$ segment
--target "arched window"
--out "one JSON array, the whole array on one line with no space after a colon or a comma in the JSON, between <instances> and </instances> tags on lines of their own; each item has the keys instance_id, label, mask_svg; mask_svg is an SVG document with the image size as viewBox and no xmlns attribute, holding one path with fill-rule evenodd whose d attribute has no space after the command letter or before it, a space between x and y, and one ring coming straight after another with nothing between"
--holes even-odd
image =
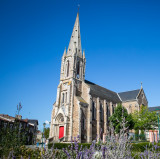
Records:
<instances>
[{"instance_id":1,"label":"arched window","mask_svg":"<svg viewBox=\"0 0 160 159\"><path fill-rule=\"evenodd\" d=\"M80 62L78 60L76 67L77 73L77 77L79 80L80 74Z\"/></svg>"},{"instance_id":2,"label":"arched window","mask_svg":"<svg viewBox=\"0 0 160 159\"><path fill-rule=\"evenodd\" d=\"M67 61L67 78L69 75L69 69L70 65L69 67L69 61Z\"/></svg>"},{"instance_id":3,"label":"arched window","mask_svg":"<svg viewBox=\"0 0 160 159\"><path fill-rule=\"evenodd\" d=\"M112 114L114 114L114 105L112 105Z\"/></svg>"},{"instance_id":4,"label":"arched window","mask_svg":"<svg viewBox=\"0 0 160 159\"><path fill-rule=\"evenodd\" d=\"M83 116L82 121L82 130L85 130L85 118Z\"/></svg>"},{"instance_id":5,"label":"arched window","mask_svg":"<svg viewBox=\"0 0 160 159\"><path fill-rule=\"evenodd\" d=\"M106 111L107 119L107 123L109 120L110 112L108 104L106 102Z\"/></svg>"},{"instance_id":6,"label":"arched window","mask_svg":"<svg viewBox=\"0 0 160 159\"><path fill-rule=\"evenodd\" d=\"M65 103L67 103L67 93L66 91L65 99Z\"/></svg>"},{"instance_id":7,"label":"arched window","mask_svg":"<svg viewBox=\"0 0 160 159\"><path fill-rule=\"evenodd\" d=\"M102 122L104 120L103 109L102 103L100 103L100 118Z\"/></svg>"},{"instance_id":8,"label":"arched window","mask_svg":"<svg viewBox=\"0 0 160 159\"><path fill-rule=\"evenodd\" d=\"M64 93L62 93L62 105L64 102Z\"/></svg>"},{"instance_id":9,"label":"arched window","mask_svg":"<svg viewBox=\"0 0 160 159\"><path fill-rule=\"evenodd\" d=\"M81 108L81 126L82 130L85 130L85 116L83 110Z\"/></svg>"},{"instance_id":10,"label":"arched window","mask_svg":"<svg viewBox=\"0 0 160 159\"><path fill-rule=\"evenodd\" d=\"M95 102L93 100L92 105L92 120L95 120L96 118L96 113Z\"/></svg>"}]
</instances>

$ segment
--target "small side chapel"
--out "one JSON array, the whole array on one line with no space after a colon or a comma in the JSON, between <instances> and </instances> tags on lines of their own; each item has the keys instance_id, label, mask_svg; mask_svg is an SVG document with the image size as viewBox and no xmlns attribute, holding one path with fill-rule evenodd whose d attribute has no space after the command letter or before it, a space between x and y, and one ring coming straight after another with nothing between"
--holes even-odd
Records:
<instances>
[{"instance_id":1,"label":"small side chapel","mask_svg":"<svg viewBox=\"0 0 160 159\"><path fill-rule=\"evenodd\" d=\"M72 137L77 137L79 134L80 142L90 142L95 139L98 134L99 139L103 137L99 134L107 134L108 130L109 121L109 117L113 114L114 110L118 103L122 103L127 109L129 113L131 113L136 110L139 110L140 105L148 105L148 102L144 92L143 88L137 90L119 93L114 92L93 83L89 81L85 80L85 68L86 62L85 53L81 47L80 25L79 18L79 14L78 12L72 33L69 45L67 50L65 49L62 57L60 78L60 82L57 89L57 96L56 101L53 105L53 108L51 116L51 121L49 138L50 142L55 141L66 142L70 142ZM102 133L99 132L102 130Z\"/></svg>"}]
</instances>

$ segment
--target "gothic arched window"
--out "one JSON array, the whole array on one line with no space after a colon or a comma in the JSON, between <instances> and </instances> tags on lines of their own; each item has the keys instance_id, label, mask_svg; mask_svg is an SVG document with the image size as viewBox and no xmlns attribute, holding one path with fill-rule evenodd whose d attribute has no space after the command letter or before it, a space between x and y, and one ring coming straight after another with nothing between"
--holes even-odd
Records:
<instances>
[{"instance_id":1,"label":"gothic arched window","mask_svg":"<svg viewBox=\"0 0 160 159\"><path fill-rule=\"evenodd\" d=\"M112 105L112 114L114 114L114 105Z\"/></svg>"},{"instance_id":2,"label":"gothic arched window","mask_svg":"<svg viewBox=\"0 0 160 159\"><path fill-rule=\"evenodd\" d=\"M95 102L93 100L92 105L92 120L95 120L96 118L96 113Z\"/></svg>"},{"instance_id":3,"label":"gothic arched window","mask_svg":"<svg viewBox=\"0 0 160 159\"><path fill-rule=\"evenodd\" d=\"M82 129L85 130L85 118L83 116L82 121Z\"/></svg>"},{"instance_id":4,"label":"gothic arched window","mask_svg":"<svg viewBox=\"0 0 160 159\"><path fill-rule=\"evenodd\" d=\"M67 103L67 93L66 91L65 99L65 103Z\"/></svg>"},{"instance_id":5,"label":"gothic arched window","mask_svg":"<svg viewBox=\"0 0 160 159\"><path fill-rule=\"evenodd\" d=\"M69 61L67 61L67 78L69 75L69 69L70 65L69 67Z\"/></svg>"},{"instance_id":6,"label":"gothic arched window","mask_svg":"<svg viewBox=\"0 0 160 159\"><path fill-rule=\"evenodd\" d=\"M107 102L106 105L106 109L107 121L108 123L109 117L109 108Z\"/></svg>"},{"instance_id":7,"label":"gothic arched window","mask_svg":"<svg viewBox=\"0 0 160 159\"><path fill-rule=\"evenodd\" d=\"M102 103L100 103L100 118L102 122L104 120L103 109Z\"/></svg>"},{"instance_id":8,"label":"gothic arched window","mask_svg":"<svg viewBox=\"0 0 160 159\"><path fill-rule=\"evenodd\" d=\"M80 76L80 62L78 61L76 66L77 74L77 78L81 77Z\"/></svg>"},{"instance_id":9,"label":"gothic arched window","mask_svg":"<svg viewBox=\"0 0 160 159\"><path fill-rule=\"evenodd\" d=\"M63 92L62 94L62 105L64 102L64 98L65 94Z\"/></svg>"},{"instance_id":10,"label":"gothic arched window","mask_svg":"<svg viewBox=\"0 0 160 159\"><path fill-rule=\"evenodd\" d=\"M83 110L81 108L81 126L82 130L85 130L85 116Z\"/></svg>"}]
</instances>

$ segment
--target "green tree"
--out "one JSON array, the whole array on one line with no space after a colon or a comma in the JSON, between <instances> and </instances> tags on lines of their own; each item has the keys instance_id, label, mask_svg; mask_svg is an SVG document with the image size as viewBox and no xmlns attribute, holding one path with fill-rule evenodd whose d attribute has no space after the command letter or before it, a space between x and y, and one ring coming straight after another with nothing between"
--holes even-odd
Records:
<instances>
[{"instance_id":1,"label":"green tree","mask_svg":"<svg viewBox=\"0 0 160 159\"><path fill-rule=\"evenodd\" d=\"M8 155L8 153L12 150L14 150L14 152L18 152L20 147L21 146L25 144L26 140L25 134L23 129L20 126L20 121L16 119L14 123L4 123L2 124L7 125L2 127L0 133L0 157Z\"/></svg>"},{"instance_id":2,"label":"green tree","mask_svg":"<svg viewBox=\"0 0 160 159\"><path fill-rule=\"evenodd\" d=\"M44 128L44 136L46 139L49 138L49 134L50 128L48 127L49 128Z\"/></svg>"},{"instance_id":3,"label":"green tree","mask_svg":"<svg viewBox=\"0 0 160 159\"><path fill-rule=\"evenodd\" d=\"M135 130L135 140L138 141L139 139L139 130Z\"/></svg>"},{"instance_id":4,"label":"green tree","mask_svg":"<svg viewBox=\"0 0 160 159\"><path fill-rule=\"evenodd\" d=\"M112 123L116 133L119 133L121 128L122 128L122 119L125 118L126 123L125 127L129 129L129 130L132 129L133 129L134 125L133 119L131 114L128 114L127 110L120 104L118 104L118 105L115 109L114 113L113 114L109 119L111 123Z\"/></svg>"},{"instance_id":5,"label":"green tree","mask_svg":"<svg viewBox=\"0 0 160 159\"><path fill-rule=\"evenodd\" d=\"M156 112L150 112L147 107L148 106L141 106L140 109L139 113L137 110L133 115L133 119L135 124L134 127L135 130L151 130L158 126L157 119L157 117Z\"/></svg>"}]
</instances>

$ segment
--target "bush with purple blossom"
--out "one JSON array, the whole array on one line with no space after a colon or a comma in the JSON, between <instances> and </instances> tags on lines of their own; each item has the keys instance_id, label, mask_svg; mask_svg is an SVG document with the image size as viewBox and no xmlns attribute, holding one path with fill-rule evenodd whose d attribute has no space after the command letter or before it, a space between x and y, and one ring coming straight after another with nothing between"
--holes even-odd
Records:
<instances>
[{"instance_id":1,"label":"bush with purple blossom","mask_svg":"<svg viewBox=\"0 0 160 159\"><path fill-rule=\"evenodd\" d=\"M134 151L137 149L133 149L133 147L128 136L128 129L125 127L126 123L125 118L123 118L121 128L122 126L122 128L118 134L115 133L114 128L111 123L108 135L105 142L98 138L92 142L90 146L89 147L85 147L79 144L80 138L79 136L78 136L72 140L70 144L66 147L62 149L54 149L54 144L51 149L42 149L41 151L37 150L30 154L29 151L32 151L25 148L24 147L25 151L24 152L20 151L22 153L18 155L23 157L26 158L30 158L55 159L60 159L64 158L71 159L140 159L149 159L147 158L154 159L159 159L160 157L160 147L154 144L145 147L145 150L142 152L138 151ZM14 153L12 150L9 155L10 155L9 158L13 158L14 157ZM39 152L36 156L36 151L40 151ZM28 153L25 152L27 151Z\"/></svg>"}]
</instances>

